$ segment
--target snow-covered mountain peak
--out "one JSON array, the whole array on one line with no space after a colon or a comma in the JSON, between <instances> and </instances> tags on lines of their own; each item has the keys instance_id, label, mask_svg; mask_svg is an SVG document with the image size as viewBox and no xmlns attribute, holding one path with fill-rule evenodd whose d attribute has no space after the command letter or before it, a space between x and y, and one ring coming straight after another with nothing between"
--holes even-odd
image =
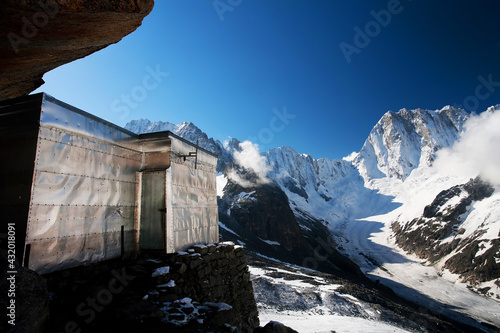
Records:
<instances>
[{"instance_id":1,"label":"snow-covered mountain peak","mask_svg":"<svg viewBox=\"0 0 500 333\"><path fill-rule=\"evenodd\" d=\"M153 122L147 119L142 118L138 120L133 120L129 122L125 126L125 128L135 133L146 133L166 131L170 131L182 137L187 136L193 137L206 135L195 125L191 122L183 122L179 124L174 124L169 122L157 121Z\"/></svg>"},{"instance_id":2,"label":"snow-covered mountain peak","mask_svg":"<svg viewBox=\"0 0 500 333\"><path fill-rule=\"evenodd\" d=\"M206 133L204 133L195 125L191 122L183 122L177 125L176 126L176 133L179 135L184 137L184 135L193 136L202 136Z\"/></svg>"},{"instance_id":3,"label":"snow-covered mountain peak","mask_svg":"<svg viewBox=\"0 0 500 333\"><path fill-rule=\"evenodd\" d=\"M125 128L137 134L142 133L149 133L154 132L167 131L176 132L179 125L176 125L172 123L159 121L153 122L147 119L142 118L138 120L133 120L129 122L125 125Z\"/></svg>"},{"instance_id":4,"label":"snow-covered mountain peak","mask_svg":"<svg viewBox=\"0 0 500 333\"><path fill-rule=\"evenodd\" d=\"M386 177L401 180L405 180L413 170L421 165L430 166L435 158L435 154L439 149L450 146L457 141L464 129L464 124L470 115L464 110L448 105L439 110L415 109L411 110L404 108L397 112L389 111L382 116L370 133L359 153L354 153L339 161L327 159L315 159L310 155L297 153L293 148L286 146L271 149L265 154L274 176L282 178L286 175L290 180L287 185L304 188L307 183L317 190L324 171L326 175L340 175L350 173L353 165L367 184L372 180ZM130 121L125 127L134 132L139 133L169 130L178 135L219 155L218 171L222 172L230 163L234 162L233 153L241 150L240 141L233 138L223 144L207 135L191 122L184 122L176 125L171 123L158 121L152 122L146 119Z\"/></svg>"},{"instance_id":5,"label":"snow-covered mountain peak","mask_svg":"<svg viewBox=\"0 0 500 333\"><path fill-rule=\"evenodd\" d=\"M448 106L438 110L413 109L415 110L402 109L397 112L390 111L385 114L374 127L358 155L353 160L366 182L372 179L388 177L403 180L416 168L421 165L430 165L434 159L436 151L441 148L451 146L461 135L465 121L469 118L469 114L464 110Z\"/></svg>"}]
</instances>

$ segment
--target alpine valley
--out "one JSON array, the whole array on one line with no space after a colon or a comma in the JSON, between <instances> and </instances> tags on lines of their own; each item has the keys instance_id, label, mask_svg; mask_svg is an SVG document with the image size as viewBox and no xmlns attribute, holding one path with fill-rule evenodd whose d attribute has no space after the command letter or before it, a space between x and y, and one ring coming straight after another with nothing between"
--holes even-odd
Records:
<instances>
[{"instance_id":1,"label":"alpine valley","mask_svg":"<svg viewBox=\"0 0 500 333\"><path fill-rule=\"evenodd\" d=\"M439 110L405 109L387 112L373 128L360 151L338 160L318 158L299 153L288 147L278 147L261 154L256 144L235 139L222 143L209 137L192 123L174 124L143 119L130 121L125 127L129 130L138 133L168 130L219 155L217 177L220 231L222 237L244 246L249 254L255 294L261 317L274 318L302 332L331 331L349 327L349 332L369 330L379 332L395 331L466 332L472 327L478 331L497 332L500 328L500 167L498 156L500 145L500 106L492 107L478 115L447 106ZM342 316L352 318L348 325L337 320Z\"/></svg>"}]
</instances>

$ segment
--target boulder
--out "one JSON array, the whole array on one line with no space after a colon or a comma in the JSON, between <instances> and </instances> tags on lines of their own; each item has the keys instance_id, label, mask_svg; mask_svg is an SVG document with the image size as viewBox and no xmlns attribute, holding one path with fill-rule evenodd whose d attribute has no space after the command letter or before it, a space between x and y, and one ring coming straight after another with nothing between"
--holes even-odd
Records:
<instances>
[{"instance_id":1,"label":"boulder","mask_svg":"<svg viewBox=\"0 0 500 333\"><path fill-rule=\"evenodd\" d=\"M279 322L273 321L271 321L263 327L259 327L254 330L254 333L298 333L297 331L291 328L286 326L283 324Z\"/></svg>"}]
</instances>

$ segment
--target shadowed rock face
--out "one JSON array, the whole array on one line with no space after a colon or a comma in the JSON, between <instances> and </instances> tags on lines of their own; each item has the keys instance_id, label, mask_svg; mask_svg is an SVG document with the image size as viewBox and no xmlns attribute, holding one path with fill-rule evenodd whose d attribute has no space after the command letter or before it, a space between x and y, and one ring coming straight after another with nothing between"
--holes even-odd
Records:
<instances>
[{"instance_id":1,"label":"shadowed rock face","mask_svg":"<svg viewBox=\"0 0 500 333\"><path fill-rule=\"evenodd\" d=\"M154 5L154 0L3 0L0 9L0 100L18 97L28 94L44 83L42 78L45 73L57 67L88 55L119 41L125 36L137 29L141 24L144 17L149 14Z\"/></svg>"},{"instance_id":2,"label":"shadowed rock face","mask_svg":"<svg viewBox=\"0 0 500 333\"><path fill-rule=\"evenodd\" d=\"M299 250L304 250L305 246L304 239L301 230L289 205L287 196L279 187L267 184L256 185L248 190L229 180L227 187L227 194L224 198L231 203L230 209L232 218L240 225L253 234L262 239L276 241L288 251ZM230 199L231 194L237 196L238 194L247 192L252 193L249 198Z\"/></svg>"}]
</instances>

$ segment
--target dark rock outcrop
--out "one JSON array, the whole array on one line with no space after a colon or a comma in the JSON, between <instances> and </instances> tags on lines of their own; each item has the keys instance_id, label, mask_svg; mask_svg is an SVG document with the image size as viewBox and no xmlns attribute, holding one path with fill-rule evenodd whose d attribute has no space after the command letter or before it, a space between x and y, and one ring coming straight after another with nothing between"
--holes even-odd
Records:
<instances>
[{"instance_id":1,"label":"dark rock outcrop","mask_svg":"<svg viewBox=\"0 0 500 333\"><path fill-rule=\"evenodd\" d=\"M28 94L43 84L43 74L57 67L88 55L119 41L125 36L137 29L141 24L143 19L153 8L154 0L94 0L90 1L82 0L69 1L57 0L5 0L0 7L0 100L18 97Z\"/></svg>"},{"instance_id":2,"label":"dark rock outcrop","mask_svg":"<svg viewBox=\"0 0 500 333\"><path fill-rule=\"evenodd\" d=\"M426 206L423 213L423 217L428 218L441 218L447 221L458 222L458 217L465 212L467 208L472 202L481 200L492 195L495 189L488 183L477 177L462 185L458 185L446 190L440 192L430 205ZM442 211L442 207L446 204L446 202L456 196L460 195L462 191L466 191L468 195L459 202L452 210Z\"/></svg>"},{"instance_id":3,"label":"dark rock outcrop","mask_svg":"<svg viewBox=\"0 0 500 333\"><path fill-rule=\"evenodd\" d=\"M253 333L298 333L298 332L291 328L286 326L283 324L279 322L273 321L271 321L263 327L259 327L253 331L255 332Z\"/></svg>"},{"instance_id":4,"label":"dark rock outcrop","mask_svg":"<svg viewBox=\"0 0 500 333\"><path fill-rule=\"evenodd\" d=\"M230 210L230 217L242 227L261 239L279 243L285 250L304 250L304 240L301 230L289 205L287 196L279 187L271 184L263 184L248 188L243 187L231 181L226 186L227 199L225 207ZM251 195L234 198L233 195L236 197L242 193L252 193Z\"/></svg>"}]
</instances>

